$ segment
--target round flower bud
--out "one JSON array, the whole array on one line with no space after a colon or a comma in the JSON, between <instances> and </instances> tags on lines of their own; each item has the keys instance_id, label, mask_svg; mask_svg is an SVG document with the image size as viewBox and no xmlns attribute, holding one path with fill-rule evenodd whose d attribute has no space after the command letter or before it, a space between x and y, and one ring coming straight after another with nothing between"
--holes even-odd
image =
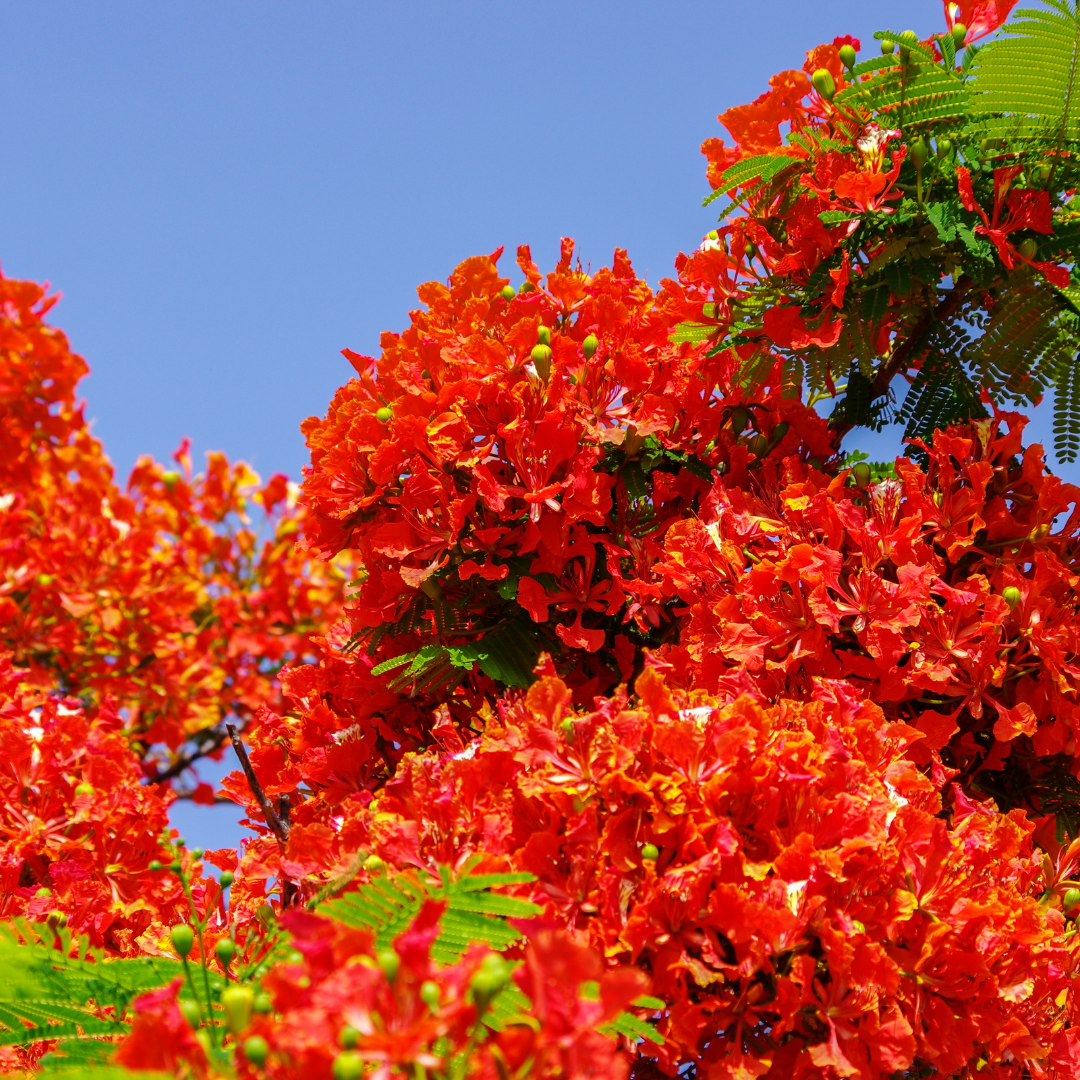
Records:
<instances>
[{"instance_id":1,"label":"round flower bud","mask_svg":"<svg viewBox=\"0 0 1080 1080\"><path fill-rule=\"evenodd\" d=\"M643 860L655 862L659 856L659 850L657 846L651 843L647 843L641 847L641 856Z\"/></svg>"},{"instance_id":2,"label":"round flower bud","mask_svg":"<svg viewBox=\"0 0 1080 1080\"><path fill-rule=\"evenodd\" d=\"M510 970L503 957L496 953L489 953L484 958L470 981L470 989L477 1004L482 1008L506 986L510 977Z\"/></svg>"},{"instance_id":3,"label":"round flower bud","mask_svg":"<svg viewBox=\"0 0 1080 1080\"><path fill-rule=\"evenodd\" d=\"M219 878L219 883L222 889L230 887L234 880L234 874L230 871L224 871Z\"/></svg>"},{"instance_id":4,"label":"round flower bud","mask_svg":"<svg viewBox=\"0 0 1080 1080\"><path fill-rule=\"evenodd\" d=\"M256 995L254 1002L254 1012L264 1015L271 1013L273 1009L273 1002L271 996L265 992L261 992Z\"/></svg>"},{"instance_id":5,"label":"round flower bud","mask_svg":"<svg viewBox=\"0 0 1080 1080\"><path fill-rule=\"evenodd\" d=\"M260 1067L265 1063L269 1048L266 1039L258 1035L254 1035L244 1040L242 1047L244 1055L249 1062L256 1067Z\"/></svg>"},{"instance_id":6,"label":"round flower bud","mask_svg":"<svg viewBox=\"0 0 1080 1080\"><path fill-rule=\"evenodd\" d=\"M845 67L849 69L853 68L857 60L857 53L853 46L848 43L840 47L839 52L840 58Z\"/></svg>"},{"instance_id":7,"label":"round flower bud","mask_svg":"<svg viewBox=\"0 0 1080 1080\"><path fill-rule=\"evenodd\" d=\"M717 230L712 230L707 233L706 239L715 241L719 239L719 234Z\"/></svg>"},{"instance_id":8,"label":"round flower bud","mask_svg":"<svg viewBox=\"0 0 1080 1080\"><path fill-rule=\"evenodd\" d=\"M353 1050L359 1041L359 1031L351 1025L345 1025L342 1029L339 1035L339 1042L342 1048L346 1050Z\"/></svg>"},{"instance_id":9,"label":"round flower bud","mask_svg":"<svg viewBox=\"0 0 1080 1080\"><path fill-rule=\"evenodd\" d=\"M766 439L763 434L758 433L750 439L748 446L752 454L758 458L763 457L766 452L768 444Z\"/></svg>"},{"instance_id":10,"label":"round flower bud","mask_svg":"<svg viewBox=\"0 0 1080 1080\"><path fill-rule=\"evenodd\" d=\"M169 863L169 868L172 872L176 873L180 873L182 869L182 865L179 859L174 859Z\"/></svg>"},{"instance_id":11,"label":"round flower bud","mask_svg":"<svg viewBox=\"0 0 1080 1080\"><path fill-rule=\"evenodd\" d=\"M1008 586L1002 590L1002 597L1010 608L1015 608L1021 601L1022 597L1019 589L1014 586Z\"/></svg>"},{"instance_id":12,"label":"round flower bud","mask_svg":"<svg viewBox=\"0 0 1080 1080\"><path fill-rule=\"evenodd\" d=\"M893 41L883 40L880 45L881 51L883 55L892 55L895 51L895 44Z\"/></svg>"},{"instance_id":13,"label":"round flower bud","mask_svg":"<svg viewBox=\"0 0 1080 1080\"><path fill-rule=\"evenodd\" d=\"M916 33L912 30L906 30L900 34L900 40L906 44L909 45L918 43L918 38Z\"/></svg>"},{"instance_id":14,"label":"round flower bud","mask_svg":"<svg viewBox=\"0 0 1080 1080\"><path fill-rule=\"evenodd\" d=\"M539 326L537 333L537 339L539 344L546 345L551 345L551 329L545 326Z\"/></svg>"},{"instance_id":15,"label":"round flower bud","mask_svg":"<svg viewBox=\"0 0 1080 1080\"><path fill-rule=\"evenodd\" d=\"M425 980L421 985L419 991L420 1000L433 1012L437 1010L440 1002L441 996L440 988L436 982L432 980Z\"/></svg>"},{"instance_id":16,"label":"round flower bud","mask_svg":"<svg viewBox=\"0 0 1080 1080\"><path fill-rule=\"evenodd\" d=\"M370 872L377 872L383 869L386 865L384 860L376 854L371 854L363 861L363 867Z\"/></svg>"},{"instance_id":17,"label":"round flower bud","mask_svg":"<svg viewBox=\"0 0 1080 1080\"><path fill-rule=\"evenodd\" d=\"M256 918L260 924L265 930L269 930L275 923L275 914L273 908L268 904L261 904L256 911Z\"/></svg>"},{"instance_id":18,"label":"round flower bud","mask_svg":"<svg viewBox=\"0 0 1080 1080\"><path fill-rule=\"evenodd\" d=\"M575 729L574 721L570 718L566 718L560 722L560 728L564 735L568 741L572 740Z\"/></svg>"},{"instance_id":19,"label":"round flower bud","mask_svg":"<svg viewBox=\"0 0 1080 1080\"><path fill-rule=\"evenodd\" d=\"M925 165L929 158L930 154L929 148L924 138L921 135L912 142L910 149L910 156L917 169L922 169Z\"/></svg>"},{"instance_id":20,"label":"round flower bud","mask_svg":"<svg viewBox=\"0 0 1080 1080\"><path fill-rule=\"evenodd\" d=\"M47 914L46 921L47 925L55 931L67 925L67 916L64 912L58 911L52 911Z\"/></svg>"},{"instance_id":21,"label":"round flower bud","mask_svg":"<svg viewBox=\"0 0 1080 1080\"><path fill-rule=\"evenodd\" d=\"M205 851L201 848L196 848L191 851L192 858L197 859L201 859Z\"/></svg>"},{"instance_id":22,"label":"round flower bud","mask_svg":"<svg viewBox=\"0 0 1080 1080\"><path fill-rule=\"evenodd\" d=\"M163 868L160 860L154 859L149 864L148 869L153 872L159 871Z\"/></svg>"},{"instance_id":23,"label":"round flower bud","mask_svg":"<svg viewBox=\"0 0 1080 1080\"><path fill-rule=\"evenodd\" d=\"M380 423L387 424L393 418L393 412L389 407L383 406L376 411L376 418Z\"/></svg>"},{"instance_id":24,"label":"round flower bud","mask_svg":"<svg viewBox=\"0 0 1080 1080\"><path fill-rule=\"evenodd\" d=\"M171 928L170 933L171 942L178 955L182 958L186 958L191 951L194 941L194 933L190 925L184 924L177 924Z\"/></svg>"},{"instance_id":25,"label":"round flower bud","mask_svg":"<svg viewBox=\"0 0 1080 1080\"><path fill-rule=\"evenodd\" d=\"M512 285L508 284L500 291L500 296L507 302L513 300L516 295L516 291Z\"/></svg>"},{"instance_id":26,"label":"round flower bud","mask_svg":"<svg viewBox=\"0 0 1080 1080\"><path fill-rule=\"evenodd\" d=\"M1018 252L1026 259L1030 261L1036 257L1038 249L1037 241L1033 238L1029 237L1021 242L1017 248Z\"/></svg>"},{"instance_id":27,"label":"round flower bud","mask_svg":"<svg viewBox=\"0 0 1080 1080\"><path fill-rule=\"evenodd\" d=\"M750 420L750 415L747 409L741 407L734 409L731 415L731 421L732 429L735 435L739 435L747 426Z\"/></svg>"},{"instance_id":28,"label":"round flower bud","mask_svg":"<svg viewBox=\"0 0 1080 1080\"><path fill-rule=\"evenodd\" d=\"M955 48L959 50L964 47L965 40L967 35L968 29L964 23L955 23L951 32Z\"/></svg>"},{"instance_id":29,"label":"round flower bud","mask_svg":"<svg viewBox=\"0 0 1080 1080\"><path fill-rule=\"evenodd\" d=\"M826 68L819 68L814 71L811 78L812 84L822 98L831 101L836 92L835 82L831 73Z\"/></svg>"},{"instance_id":30,"label":"round flower bud","mask_svg":"<svg viewBox=\"0 0 1080 1080\"><path fill-rule=\"evenodd\" d=\"M775 425L771 434L771 442L775 445L780 443L786 435L790 429L790 422L782 421Z\"/></svg>"},{"instance_id":31,"label":"round flower bud","mask_svg":"<svg viewBox=\"0 0 1080 1080\"><path fill-rule=\"evenodd\" d=\"M953 152L954 144L952 140L948 138L942 138L937 141L936 150L937 158L944 159L950 156Z\"/></svg>"},{"instance_id":32,"label":"round flower bud","mask_svg":"<svg viewBox=\"0 0 1080 1080\"><path fill-rule=\"evenodd\" d=\"M178 1001L178 1008L181 1014L192 1028L198 1029L201 1023L201 1014L199 1006L195 1000L189 999L182 999Z\"/></svg>"},{"instance_id":33,"label":"round flower bud","mask_svg":"<svg viewBox=\"0 0 1080 1080\"><path fill-rule=\"evenodd\" d=\"M376 958L376 962L389 982L394 982L400 966L400 958L394 949L384 949L378 951Z\"/></svg>"},{"instance_id":34,"label":"round flower bud","mask_svg":"<svg viewBox=\"0 0 1080 1080\"><path fill-rule=\"evenodd\" d=\"M852 468L852 475L855 482L859 487L865 487L871 482L871 471L869 465L865 462L859 462Z\"/></svg>"},{"instance_id":35,"label":"round flower bud","mask_svg":"<svg viewBox=\"0 0 1080 1080\"><path fill-rule=\"evenodd\" d=\"M42 886L35 891L35 897L40 898L46 898L52 896L52 889L46 886Z\"/></svg>"},{"instance_id":36,"label":"round flower bud","mask_svg":"<svg viewBox=\"0 0 1080 1080\"><path fill-rule=\"evenodd\" d=\"M548 344L538 344L531 351L531 359L536 368L537 373L542 380L546 382L550 373L550 367L552 351Z\"/></svg>"},{"instance_id":37,"label":"round flower bud","mask_svg":"<svg viewBox=\"0 0 1080 1080\"><path fill-rule=\"evenodd\" d=\"M360 1054L353 1050L347 1050L337 1055L332 1064L332 1073L334 1080L358 1080L363 1075L364 1064Z\"/></svg>"},{"instance_id":38,"label":"round flower bud","mask_svg":"<svg viewBox=\"0 0 1080 1080\"><path fill-rule=\"evenodd\" d=\"M74 794L77 798L81 796L92 796L95 792L94 786L86 782L80 782L74 789Z\"/></svg>"},{"instance_id":39,"label":"round flower bud","mask_svg":"<svg viewBox=\"0 0 1080 1080\"><path fill-rule=\"evenodd\" d=\"M227 937L219 940L215 948L215 953L223 968L227 968L235 956L236 952L236 946L232 939Z\"/></svg>"},{"instance_id":40,"label":"round flower bud","mask_svg":"<svg viewBox=\"0 0 1080 1080\"><path fill-rule=\"evenodd\" d=\"M1080 906L1080 889L1074 888L1070 888L1065 893L1063 897L1063 907L1066 913L1071 914Z\"/></svg>"},{"instance_id":41,"label":"round flower bud","mask_svg":"<svg viewBox=\"0 0 1080 1080\"><path fill-rule=\"evenodd\" d=\"M595 334L589 334L582 343L582 349L586 360L591 359L596 352L599 344L598 339Z\"/></svg>"},{"instance_id":42,"label":"round flower bud","mask_svg":"<svg viewBox=\"0 0 1080 1080\"><path fill-rule=\"evenodd\" d=\"M255 992L251 986L234 984L227 987L222 991L220 1000L226 1015L226 1026L232 1034L237 1035L248 1027L251 1021L254 1006Z\"/></svg>"}]
</instances>

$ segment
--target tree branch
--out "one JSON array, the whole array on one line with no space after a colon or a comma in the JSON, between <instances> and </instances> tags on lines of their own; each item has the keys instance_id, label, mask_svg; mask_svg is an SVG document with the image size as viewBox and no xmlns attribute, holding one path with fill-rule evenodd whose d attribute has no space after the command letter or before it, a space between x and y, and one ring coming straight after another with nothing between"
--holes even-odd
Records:
<instances>
[{"instance_id":1,"label":"tree branch","mask_svg":"<svg viewBox=\"0 0 1080 1080\"><path fill-rule=\"evenodd\" d=\"M246 750L234 725L226 724L228 734L246 777L251 791L264 815L267 824L276 838L283 853L288 841L289 833L288 820L281 819L263 790L251 764Z\"/></svg>"},{"instance_id":2,"label":"tree branch","mask_svg":"<svg viewBox=\"0 0 1080 1080\"><path fill-rule=\"evenodd\" d=\"M873 379L870 390L870 400L874 401L887 393L894 377L906 369L913 355L934 323L944 321L954 314L974 282L963 274L933 309L928 308L914 325L905 340L895 347ZM836 446L854 425L848 421L831 424Z\"/></svg>"}]
</instances>

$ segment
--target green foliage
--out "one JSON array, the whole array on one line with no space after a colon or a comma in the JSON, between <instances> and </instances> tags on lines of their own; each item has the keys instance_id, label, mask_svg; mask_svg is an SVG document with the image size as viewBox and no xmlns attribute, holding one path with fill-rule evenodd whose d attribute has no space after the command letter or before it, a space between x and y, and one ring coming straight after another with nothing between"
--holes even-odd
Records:
<instances>
[{"instance_id":1,"label":"green foliage","mask_svg":"<svg viewBox=\"0 0 1080 1080\"><path fill-rule=\"evenodd\" d=\"M376 948L385 948L412 923L426 900L445 900L446 909L440 921L440 933L432 947L432 957L442 964L456 963L471 943L483 943L501 952L520 939L520 934L504 920L508 917L528 918L540 914L540 909L530 902L492 892L492 888L531 881L532 875L522 873L477 875L467 874L454 879L445 868L439 881L426 880L415 871L378 877L354 891L321 904L316 911L355 928L370 930L376 935Z\"/></svg>"},{"instance_id":2,"label":"green foliage","mask_svg":"<svg viewBox=\"0 0 1080 1080\"><path fill-rule=\"evenodd\" d=\"M980 50L972 65L973 85L972 114L978 119L985 134L1024 148L1080 144L1080 95L1076 94L1077 66L1080 55L1080 18L1077 11L1062 0L1046 0L1049 9L1022 9L1015 14L1024 21L1014 21L1003 28L1006 34Z\"/></svg>"},{"instance_id":3,"label":"green foliage","mask_svg":"<svg viewBox=\"0 0 1080 1080\"><path fill-rule=\"evenodd\" d=\"M53 932L48 926L16 920L9 926L0 926L0 969L5 973L0 988L0 1045L24 1045L46 1039L122 1034L127 1028L127 1017L132 999L147 989L164 984L182 971L179 962L153 957L106 960L102 952L89 949L85 936L75 942L65 927Z\"/></svg>"}]
</instances>

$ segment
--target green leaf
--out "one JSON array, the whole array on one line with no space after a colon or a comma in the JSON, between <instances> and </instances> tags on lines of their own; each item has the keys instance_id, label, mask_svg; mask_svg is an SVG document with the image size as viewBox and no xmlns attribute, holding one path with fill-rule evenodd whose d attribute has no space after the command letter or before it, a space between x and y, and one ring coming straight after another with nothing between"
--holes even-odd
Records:
<instances>
[{"instance_id":1,"label":"green leaf","mask_svg":"<svg viewBox=\"0 0 1080 1080\"><path fill-rule=\"evenodd\" d=\"M1049 145L1080 139L1080 95L1076 93L1077 66L1080 55L1080 24L1075 9L1060 0L1047 0L1047 9L1023 9L1015 13L1018 19L1003 27L1003 35L980 50L972 65L973 96L970 108L974 116L985 118L985 130L992 136L1005 138L1010 142L1032 140Z\"/></svg>"},{"instance_id":2,"label":"green leaf","mask_svg":"<svg viewBox=\"0 0 1080 1080\"><path fill-rule=\"evenodd\" d=\"M792 163L791 156L779 154L764 154L742 159L727 169L721 177L718 187L704 200L703 205L708 205L716 199L727 194L734 189L752 182L768 180Z\"/></svg>"},{"instance_id":3,"label":"green leaf","mask_svg":"<svg viewBox=\"0 0 1080 1080\"><path fill-rule=\"evenodd\" d=\"M698 343L707 339L717 333L719 327L715 324L702 324L691 322L682 322L676 325L669 336L670 341L677 344L685 342Z\"/></svg>"},{"instance_id":4,"label":"green leaf","mask_svg":"<svg viewBox=\"0 0 1080 1080\"><path fill-rule=\"evenodd\" d=\"M936 229L939 239L944 243L951 243L957 238L957 226L960 219L960 205L958 200L953 199L927 204L926 209L927 216Z\"/></svg>"},{"instance_id":5,"label":"green leaf","mask_svg":"<svg viewBox=\"0 0 1080 1080\"><path fill-rule=\"evenodd\" d=\"M395 937L410 925L427 899L446 899L447 905L440 922L440 933L432 947L432 957L440 963L455 963L472 943L483 943L500 952L520 940L520 933L506 922L507 917L529 918L541 913L542 909L528 901L491 892L492 888L505 884L525 883L536 879L527 874L464 876L436 882L422 877L413 870L375 879L353 891L320 904L315 910L347 925L372 931L376 935L376 948L388 948Z\"/></svg>"}]
</instances>

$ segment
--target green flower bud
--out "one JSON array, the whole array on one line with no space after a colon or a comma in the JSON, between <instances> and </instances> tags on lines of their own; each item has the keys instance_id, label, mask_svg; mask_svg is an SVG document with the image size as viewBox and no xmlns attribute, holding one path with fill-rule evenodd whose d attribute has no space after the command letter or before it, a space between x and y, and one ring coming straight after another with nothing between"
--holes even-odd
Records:
<instances>
[{"instance_id":1,"label":"green flower bud","mask_svg":"<svg viewBox=\"0 0 1080 1080\"><path fill-rule=\"evenodd\" d=\"M545 326L538 327L537 336L538 343L544 345L551 345L551 329Z\"/></svg>"},{"instance_id":2,"label":"green flower bud","mask_svg":"<svg viewBox=\"0 0 1080 1080\"><path fill-rule=\"evenodd\" d=\"M749 440L748 446L751 452L755 457L760 458L764 456L767 450L768 444L764 435L759 433Z\"/></svg>"},{"instance_id":3,"label":"green flower bud","mask_svg":"<svg viewBox=\"0 0 1080 1080\"><path fill-rule=\"evenodd\" d=\"M719 239L719 234L717 230L712 230L707 233L707 239L715 241Z\"/></svg>"},{"instance_id":4,"label":"green flower bud","mask_svg":"<svg viewBox=\"0 0 1080 1080\"><path fill-rule=\"evenodd\" d=\"M181 959L186 958L191 951L194 941L194 932L190 925L184 924L177 924L170 929L170 937L174 948Z\"/></svg>"},{"instance_id":5,"label":"green flower bud","mask_svg":"<svg viewBox=\"0 0 1080 1080\"><path fill-rule=\"evenodd\" d=\"M900 40L907 45L917 44L919 40L916 33L912 30L906 30L900 34Z\"/></svg>"},{"instance_id":6,"label":"green flower bud","mask_svg":"<svg viewBox=\"0 0 1080 1080\"><path fill-rule=\"evenodd\" d=\"M222 991L220 1000L226 1015L226 1026L232 1034L237 1035L248 1027L251 1021L254 1006L255 992L251 986L234 984L227 987Z\"/></svg>"},{"instance_id":7,"label":"green flower bud","mask_svg":"<svg viewBox=\"0 0 1080 1080\"><path fill-rule=\"evenodd\" d=\"M339 1042L342 1048L346 1050L353 1050L359 1041L359 1031L350 1025L346 1025L342 1029L339 1035Z\"/></svg>"},{"instance_id":8,"label":"green flower bud","mask_svg":"<svg viewBox=\"0 0 1080 1080\"><path fill-rule=\"evenodd\" d=\"M502 956L496 953L489 953L484 958L470 981L470 989L478 1008L482 1009L508 984L510 977L510 969Z\"/></svg>"},{"instance_id":9,"label":"green flower bud","mask_svg":"<svg viewBox=\"0 0 1080 1080\"><path fill-rule=\"evenodd\" d=\"M176 873L180 873L182 870L182 864L179 859L174 859L169 863L169 868L172 872Z\"/></svg>"},{"instance_id":10,"label":"green flower bud","mask_svg":"<svg viewBox=\"0 0 1080 1080\"><path fill-rule=\"evenodd\" d=\"M968 30L965 24L961 23L955 23L951 32L955 48L958 50L963 49Z\"/></svg>"},{"instance_id":11,"label":"green flower bud","mask_svg":"<svg viewBox=\"0 0 1080 1080\"><path fill-rule=\"evenodd\" d=\"M1070 888L1065 893L1063 897L1063 907L1066 913L1070 914L1080 906L1080 889L1074 888Z\"/></svg>"},{"instance_id":12,"label":"green flower bud","mask_svg":"<svg viewBox=\"0 0 1080 1080\"><path fill-rule=\"evenodd\" d=\"M150 871L155 872L162 870L162 864L160 860L154 859L149 863L148 868Z\"/></svg>"},{"instance_id":13,"label":"green flower bud","mask_svg":"<svg viewBox=\"0 0 1080 1080\"><path fill-rule=\"evenodd\" d=\"M370 872L378 872L385 868L386 864L384 860L376 854L371 854L363 862L364 869Z\"/></svg>"},{"instance_id":14,"label":"green flower bud","mask_svg":"<svg viewBox=\"0 0 1080 1080\"><path fill-rule=\"evenodd\" d=\"M834 78L826 68L819 68L814 71L811 78L811 82L821 97L831 102L836 90Z\"/></svg>"},{"instance_id":15,"label":"green flower bud","mask_svg":"<svg viewBox=\"0 0 1080 1080\"><path fill-rule=\"evenodd\" d=\"M641 847L641 856L643 860L655 862L659 856L659 850L657 846L651 843L647 843Z\"/></svg>"},{"instance_id":16,"label":"green flower bud","mask_svg":"<svg viewBox=\"0 0 1080 1080\"><path fill-rule=\"evenodd\" d=\"M869 466L866 462L859 462L852 468L852 475L855 482L859 487L865 487L871 482L871 470Z\"/></svg>"},{"instance_id":17,"label":"green flower bud","mask_svg":"<svg viewBox=\"0 0 1080 1080\"><path fill-rule=\"evenodd\" d=\"M1027 260L1034 260L1038 251L1038 242L1033 238L1027 238L1020 243L1017 248L1018 252Z\"/></svg>"},{"instance_id":18,"label":"green flower bud","mask_svg":"<svg viewBox=\"0 0 1080 1080\"><path fill-rule=\"evenodd\" d=\"M591 359L595 354L598 348L599 342L595 334L589 334L582 343L582 348L584 355L587 360Z\"/></svg>"},{"instance_id":19,"label":"green flower bud","mask_svg":"<svg viewBox=\"0 0 1080 1080\"><path fill-rule=\"evenodd\" d=\"M1007 586L1002 591L1002 597L1012 610L1020 603L1022 598L1020 590L1014 586Z\"/></svg>"},{"instance_id":20,"label":"green flower bud","mask_svg":"<svg viewBox=\"0 0 1080 1080\"><path fill-rule=\"evenodd\" d=\"M215 953L223 968L227 968L235 956L236 952L236 946L232 939L227 937L219 940L215 948Z\"/></svg>"},{"instance_id":21,"label":"green flower bud","mask_svg":"<svg viewBox=\"0 0 1080 1080\"><path fill-rule=\"evenodd\" d=\"M839 48L839 54L841 61L848 70L855 66L857 59L857 53L853 46L849 44L845 44Z\"/></svg>"},{"instance_id":22,"label":"green flower bud","mask_svg":"<svg viewBox=\"0 0 1080 1080\"><path fill-rule=\"evenodd\" d=\"M205 851L201 848L196 848L191 851L192 858L197 859L201 859Z\"/></svg>"},{"instance_id":23,"label":"green flower bud","mask_svg":"<svg viewBox=\"0 0 1080 1080\"><path fill-rule=\"evenodd\" d=\"M186 845L186 840L182 837L174 840L174 845L178 848L183 849Z\"/></svg>"},{"instance_id":24,"label":"green flower bud","mask_svg":"<svg viewBox=\"0 0 1080 1080\"><path fill-rule=\"evenodd\" d=\"M747 409L740 407L733 410L731 417L731 424L733 433L737 436L742 433L750 422L750 415Z\"/></svg>"},{"instance_id":25,"label":"green flower bud","mask_svg":"<svg viewBox=\"0 0 1080 1080\"><path fill-rule=\"evenodd\" d=\"M234 880L234 874L230 871L224 871L219 878L219 883L222 889L230 887Z\"/></svg>"},{"instance_id":26,"label":"green flower bud","mask_svg":"<svg viewBox=\"0 0 1080 1080\"><path fill-rule=\"evenodd\" d=\"M547 382L550 372L550 367L552 352L551 348L546 344L538 344L532 350L530 355L538 374L542 381Z\"/></svg>"},{"instance_id":27,"label":"green flower bud","mask_svg":"<svg viewBox=\"0 0 1080 1080\"><path fill-rule=\"evenodd\" d=\"M400 967L400 958L394 949L384 949L378 951L376 958L376 962L389 982L394 982Z\"/></svg>"},{"instance_id":28,"label":"green flower bud","mask_svg":"<svg viewBox=\"0 0 1080 1080\"><path fill-rule=\"evenodd\" d=\"M251 1064L257 1067L262 1067L266 1060L269 1048L266 1039L258 1035L254 1035L244 1040L242 1047L244 1055Z\"/></svg>"},{"instance_id":29,"label":"green flower bud","mask_svg":"<svg viewBox=\"0 0 1080 1080\"><path fill-rule=\"evenodd\" d=\"M337 1055L332 1064L332 1070L333 1080L359 1080L364 1070L364 1064L360 1054L353 1050L347 1050Z\"/></svg>"},{"instance_id":30,"label":"green flower bud","mask_svg":"<svg viewBox=\"0 0 1080 1080\"><path fill-rule=\"evenodd\" d=\"M273 908L268 904L261 904L256 911L256 918L264 930L268 930L274 925L276 918Z\"/></svg>"},{"instance_id":31,"label":"green flower bud","mask_svg":"<svg viewBox=\"0 0 1080 1080\"><path fill-rule=\"evenodd\" d=\"M518 290L519 294L524 294L533 291L535 287L528 281L524 281Z\"/></svg>"},{"instance_id":32,"label":"green flower bud","mask_svg":"<svg viewBox=\"0 0 1080 1080\"><path fill-rule=\"evenodd\" d=\"M924 138L920 136L914 140L910 146L909 155L917 169L921 170L925 165L930 155L929 148Z\"/></svg>"},{"instance_id":33,"label":"green flower bud","mask_svg":"<svg viewBox=\"0 0 1080 1080\"><path fill-rule=\"evenodd\" d=\"M771 434L771 442L774 446L779 444L790 430L790 425L787 421L782 421L775 425Z\"/></svg>"},{"instance_id":34,"label":"green flower bud","mask_svg":"<svg viewBox=\"0 0 1080 1080\"><path fill-rule=\"evenodd\" d=\"M883 40L880 45L881 51L883 55L892 55L895 51L895 43L887 40Z\"/></svg>"},{"instance_id":35,"label":"green flower bud","mask_svg":"<svg viewBox=\"0 0 1080 1080\"><path fill-rule=\"evenodd\" d=\"M38 898L49 898L52 894L52 889L46 886L42 886L36 890L34 895Z\"/></svg>"},{"instance_id":36,"label":"green flower bud","mask_svg":"<svg viewBox=\"0 0 1080 1080\"><path fill-rule=\"evenodd\" d=\"M380 423L387 424L393 418L393 412L389 407L383 406L378 409L376 413L376 418Z\"/></svg>"},{"instance_id":37,"label":"green flower bud","mask_svg":"<svg viewBox=\"0 0 1080 1080\"><path fill-rule=\"evenodd\" d=\"M256 995L254 1002L254 1011L259 1014L264 1015L271 1013L273 1009L273 1002L271 996L265 992L261 992Z\"/></svg>"},{"instance_id":38,"label":"green flower bud","mask_svg":"<svg viewBox=\"0 0 1080 1080\"><path fill-rule=\"evenodd\" d=\"M438 984L432 980L425 980L421 985L419 991L420 1000L433 1012L437 1011L441 997L441 992Z\"/></svg>"},{"instance_id":39,"label":"green flower bud","mask_svg":"<svg viewBox=\"0 0 1080 1080\"><path fill-rule=\"evenodd\" d=\"M756 246L752 242L748 241L745 243L744 250L746 256L752 258L756 253Z\"/></svg>"},{"instance_id":40,"label":"green flower bud","mask_svg":"<svg viewBox=\"0 0 1080 1080\"><path fill-rule=\"evenodd\" d=\"M575 726L573 720L568 717L560 722L560 728L568 741L571 741L575 730Z\"/></svg>"},{"instance_id":41,"label":"green flower bud","mask_svg":"<svg viewBox=\"0 0 1080 1080\"><path fill-rule=\"evenodd\" d=\"M500 295L505 301L510 302L516 296L516 292L513 286L508 284L500 291Z\"/></svg>"},{"instance_id":42,"label":"green flower bud","mask_svg":"<svg viewBox=\"0 0 1080 1080\"><path fill-rule=\"evenodd\" d=\"M198 1004L195 1000L189 999L182 999L178 1001L178 1008L181 1014L188 1023L194 1029L199 1029L201 1022L201 1012Z\"/></svg>"},{"instance_id":43,"label":"green flower bud","mask_svg":"<svg viewBox=\"0 0 1080 1080\"><path fill-rule=\"evenodd\" d=\"M940 159L948 158L952 154L954 147L953 141L948 137L937 140L936 151L937 157Z\"/></svg>"},{"instance_id":44,"label":"green flower bud","mask_svg":"<svg viewBox=\"0 0 1080 1080\"><path fill-rule=\"evenodd\" d=\"M58 911L50 911L46 918L46 924L55 931L67 926L67 916L64 912Z\"/></svg>"}]
</instances>

